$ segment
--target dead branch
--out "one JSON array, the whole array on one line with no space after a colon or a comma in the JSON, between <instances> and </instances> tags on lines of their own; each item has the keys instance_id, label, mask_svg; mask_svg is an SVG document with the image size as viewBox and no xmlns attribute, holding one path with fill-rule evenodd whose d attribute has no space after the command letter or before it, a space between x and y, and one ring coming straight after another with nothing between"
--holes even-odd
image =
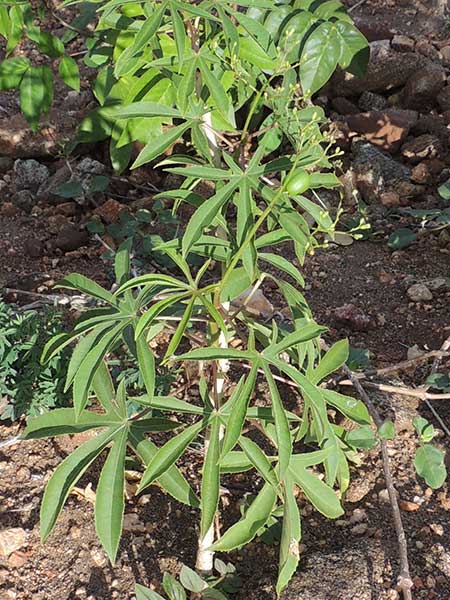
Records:
<instances>
[{"instance_id":1,"label":"dead branch","mask_svg":"<svg viewBox=\"0 0 450 600\"><path fill-rule=\"evenodd\" d=\"M402 592L404 600L413 600L412 592L413 582L410 575L407 542L397 498L396 491L391 471L386 440L380 439L380 443L384 476L391 506L394 523L397 536L400 564L400 572L397 581L398 590ZM365 403L374 422L378 428L382 425L382 421L374 404L358 379L348 367L344 364L343 369L352 384Z\"/></svg>"},{"instance_id":2,"label":"dead branch","mask_svg":"<svg viewBox=\"0 0 450 600\"><path fill-rule=\"evenodd\" d=\"M390 393L394 393L416 397L422 400L446 400L450 399L450 393L438 394L428 393L426 388L411 388L400 386L389 385L366 381L361 381L358 377L354 375L354 380L357 381L364 387L375 389L382 392ZM354 386L353 380L345 380L339 381L339 385L348 386Z\"/></svg>"}]
</instances>

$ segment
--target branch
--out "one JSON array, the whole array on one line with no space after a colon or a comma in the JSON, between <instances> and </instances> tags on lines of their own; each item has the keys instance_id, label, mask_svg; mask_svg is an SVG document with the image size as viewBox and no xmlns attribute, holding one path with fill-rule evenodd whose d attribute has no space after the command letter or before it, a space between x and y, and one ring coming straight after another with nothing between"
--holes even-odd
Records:
<instances>
[{"instance_id":1,"label":"branch","mask_svg":"<svg viewBox=\"0 0 450 600\"><path fill-rule=\"evenodd\" d=\"M404 600L412 600L411 588L414 586L410 575L407 542L397 498L396 492L391 471L386 440L380 439L380 443L384 476L391 506L394 523L397 536L400 564L400 573L397 580L398 589L402 592ZM358 379L345 364L342 368L365 403L374 422L379 430L382 421L375 406Z\"/></svg>"},{"instance_id":2,"label":"branch","mask_svg":"<svg viewBox=\"0 0 450 600\"><path fill-rule=\"evenodd\" d=\"M428 393L426 388L412 388L382 384L366 381L360 381L360 379L357 375L353 374L353 379L350 379L339 381L339 385L348 386L355 386L354 381L358 381L361 386L377 390L383 392L394 393L416 397L422 400L450 400L450 393L438 394Z\"/></svg>"}]
</instances>

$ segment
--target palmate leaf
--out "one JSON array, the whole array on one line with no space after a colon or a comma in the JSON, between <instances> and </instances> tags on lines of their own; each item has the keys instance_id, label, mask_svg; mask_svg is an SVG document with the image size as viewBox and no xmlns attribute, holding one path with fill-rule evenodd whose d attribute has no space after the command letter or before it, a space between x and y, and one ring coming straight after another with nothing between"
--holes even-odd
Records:
<instances>
[{"instance_id":1,"label":"palmate leaf","mask_svg":"<svg viewBox=\"0 0 450 600\"><path fill-rule=\"evenodd\" d=\"M221 423L219 417L215 416L211 421L209 436L203 470L201 488L201 536L203 539L213 522L217 509L219 498L220 469L219 464Z\"/></svg>"},{"instance_id":2,"label":"palmate leaf","mask_svg":"<svg viewBox=\"0 0 450 600\"><path fill-rule=\"evenodd\" d=\"M171 127L165 131L156 139L149 142L144 148L138 156L131 168L134 169L155 159L161 155L185 133L193 125L194 121L190 120L182 124Z\"/></svg>"},{"instance_id":3,"label":"palmate leaf","mask_svg":"<svg viewBox=\"0 0 450 600\"><path fill-rule=\"evenodd\" d=\"M257 495L244 515L238 522L228 529L216 543L211 548L211 550L221 552L229 552L246 544L254 538L261 527L266 523L270 516L274 507L276 499L276 493L271 485L266 483Z\"/></svg>"},{"instance_id":4,"label":"palmate leaf","mask_svg":"<svg viewBox=\"0 0 450 600\"><path fill-rule=\"evenodd\" d=\"M278 388L268 365L264 362L263 368L266 379L268 383L272 402L272 408L274 416L275 428L277 441L279 460L279 476L282 480L289 465L292 452L292 442L289 424L279 393Z\"/></svg>"},{"instance_id":5,"label":"palmate leaf","mask_svg":"<svg viewBox=\"0 0 450 600\"><path fill-rule=\"evenodd\" d=\"M242 436L239 439L239 444L250 462L256 469L263 478L277 490L279 487L279 481L270 461L258 445L248 437ZM223 464L221 461L221 465L223 469ZM225 456L225 461L228 459Z\"/></svg>"},{"instance_id":6,"label":"palmate leaf","mask_svg":"<svg viewBox=\"0 0 450 600\"><path fill-rule=\"evenodd\" d=\"M95 512L95 525L97 534L110 560L114 565L122 530L122 526L124 506L124 475L125 461L128 433L127 429L123 429L117 433L101 473L96 491Z\"/></svg>"},{"instance_id":7,"label":"palmate leaf","mask_svg":"<svg viewBox=\"0 0 450 600\"><path fill-rule=\"evenodd\" d=\"M171 465L165 473L158 478L157 482L161 487L164 490L177 500L191 507L199 507L199 501L189 484L175 465ZM132 449L142 461L144 465L148 466L158 452L158 448L155 444L145 437L144 432L134 425L130 426L129 439Z\"/></svg>"},{"instance_id":8,"label":"palmate leaf","mask_svg":"<svg viewBox=\"0 0 450 600\"><path fill-rule=\"evenodd\" d=\"M109 292L92 280L80 274L72 273L61 280L55 287L76 290L90 296L114 306L117 305L117 300L113 294Z\"/></svg>"},{"instance_id":9,"label":"palmate leaf","mask_svg":"<svg viewBox=\"0 0 450 600\"><path fill-rule=\"evenodd\" d=\"M229 400L232 402L232 407L226 428L221 454L221 461L225 457L227 453L233 449L239 439L244 423L250 398L253 391L259 366L257 361L253 363L251 371L239 387L239 395Z\"/></svg>"},{"instance_id":10,"label":"palmate leaf","mask_svg":"<svg viewBox=\"0 0 450 600\"><path fill-rule=\"evenodd\" d=\"M86 442L71 454L59 465L50 479L46 487L41 505L40 516L41 538L43 542L47 539L53 528L57 518L71 490L93 461L114 438L120 430L121 426L117 425L98 435Z\"/></svg>"},{"instance_id":11,"label":"palmate leaf","mask_svg":"<svg viewBox=\"0 0 450 600\"><path fill-rule=\"evenodd\" d=\"M104 360L102 360L97 369L92 382L92 388L98 400L103 407L107 414L113 414L120 415L120 418L126 418L126 412L119 413L117 405L114 402L115 392L111 374Z\"/></svg>"},{"instance_id":12,"label":"palmate leaf","mask_svg":"<svg viewBox=\"0 0 450 600\"><path fill-rule=\"evenodd\" d=\"M348 360L349 348L348 340L344 339L335 343L321 359L319 364L313 371L310 377L312 383L316 384L332 373L338 370Z\"/></svg>"},{"instance_id":13,"label":"palmate leaf","mask_svg":"<svg viewBox=\"0 0 450 600\"><path fill-rule=\"evenodd\" d=\"M148 404L151 405L153 399L155 386L155 379L156 375L155 370L155 361L154 356L144 336L139 336L136 341L138 363L140 372L142 376L147 393L148 400Z\"/></svg>"},{"instance_id":14,"label":"palmate leaf","mask_svg":"<svg viewBox=\"0 0 450 600\"><path fill-rule=\"evenodd\" d=\"M104 334L100 340L86 355L82 361L75 375L73 382L73 402L77 414L80 414L86 405L88 399L88 395L92 385L93 379L98 368L106 353L111 349L118 338L125 328L126 324L120 323Z\"/></svg>"},{"instance_id":15,"label":"palmate leaf","mask_svg":"<svg viewBox=\"0 0 450 600\"><path fill-rule=\"evenodd\" d=\"M344 513L343 509L336 494L332 488L325 483L318 477L306 469L301 467L299 464L294 462L295 466L289 469L290 475L295 483L299 485L313 506L322 514L329 518L336 518L340 516Z\"/></svg>"},{"instance_id":16,"label":"palmate leaf","mask_svg":"<svg viewBox=\"0 0 450 600\"><path fill-rule=\"evenodd\" d=\"M120 423L120 419L112 415L99 414L88 411L83 411L76 421L74 408L60 408L49 411L30 420L21 437L26 440L33 439L37 439L61 435L79 433L90 429L97 428L113 427Z\"/></svg>"},{"instance_id":17,"label":"palmate leaf","mask_svg":"<svg viewBox=\"0 0 450 600\"><path fill-rule=\"evenodd\" d=\"M183 454L187 447L198 435L202 429L206 426L205 422L201 421L190 426L176 436L172 438L161 447L158 450L145 471L138 489L138 494L156 479L159 479L176 461Z\"/></svg>"},{"instance_id":18,"label":"palmate leaf","mask_svg":"<svg viewBox=\"0 0 450 600\"><path fill-rule=\"evenodd\" d=\"M299 560L299 542L301 538L301 527L300 514L294 493L293 484L292 479L287 479L284 488L284 506L282 532L280 547L279 570L276 588L277 594L280 595L281 591L286 587L297 568Z\"/></svg>"}]
</instances>

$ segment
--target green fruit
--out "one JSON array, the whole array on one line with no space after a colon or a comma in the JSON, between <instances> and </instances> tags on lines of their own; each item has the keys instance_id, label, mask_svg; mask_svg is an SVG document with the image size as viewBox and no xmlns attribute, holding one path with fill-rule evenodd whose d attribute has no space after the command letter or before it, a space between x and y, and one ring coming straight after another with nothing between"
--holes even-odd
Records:
<instances>
[{"instance_id":1,"label":"green fruit","mask_svg":"<svg viewBox=\"0 0 450 600\"><path fill-rule=\"evenodd\" d=\"M303 193L310 188L311 180L310 175L306 171L302 169L297 169L293 174L288 176L285 187L287 191L290 196L295 196L299 195Z\"/></svg>"}]
</instances>

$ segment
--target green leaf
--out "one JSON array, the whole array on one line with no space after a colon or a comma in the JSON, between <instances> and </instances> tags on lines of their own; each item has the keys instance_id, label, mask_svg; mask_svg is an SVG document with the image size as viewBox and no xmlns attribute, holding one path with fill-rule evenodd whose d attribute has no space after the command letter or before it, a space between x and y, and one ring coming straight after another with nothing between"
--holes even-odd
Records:
<instances>
[{"instance_id":1,"label":"green leaf","mask_svg":"<svg viewBox=\"0 0 450 600\"><path fill-rule=\"evenodd\" d=\"M91 349L112 326L115 322L106 322L96 326L92 331L80 339L73 352L68 365L64 390L65 392L69 389L78 370L83 360Z\"/></svg>"},{"instance_id":2,"label":"green leaf","mask_svg":"<svg viewBox=\"0 0 450 600\"><path fill-rule=\"evenodd\" d=\"M132 237L122 243L116 251L114 264L116 283L119 285L121 285L127 281L129 277L130 273L130 256L133 242Z\"/></svg>"},{"instance_id":3,"label":"green leaf","mask_svg":"<svg viewBox=\"0 0 450 600\"><path fill-rule=\"evenodd\" d=\"M104 427L112 427L119 422L113 416L95 413L88 411L83 411L76 421L74 408L61 408L54 409L29 420L26 427L21 436L22 439L38 439L68 434L72 434L86 431L90 429Z\"/></svg>"},{"instance_id":4,"label":"green leaf","mask_svg":"<svg viewBox=\"0 0 450 600\"><path fill-rule=\"evenodd\" d=\"M348 360L349 348L348 340L344 339L335 343L321 359L319 364L313 371L310 377L312 383L317 384L330 374L338 370Z\"/></svg>"},{"instance_id":5,"label":"green leaf","mask_svg":"<svg viewBox=\"0 0 450 600\"><path fill-rule=\"evenodd\" d=\"M378 430L378 435L380 439L385 440L393 440L395 437L395 428L394 424L391 420L387 419L383 423Z\"/></svg>"},{"instance_id":6,"label":"green leaf","mask_svg":"<svg viewBox=\"0 0 450 600\"><path fill-rule=\"evenodd\" d=\"M184 452L189 444L196 438L206 424L202 421L186 428L183 432L172 438L161 447L158 450L145 471L138 489L138 493L153 482L156 479L160 478L176 461Z\"/></svg>"},{"instance_id":7,"label":"green leaf","mask_svg":"<svg viewBox=\"0 0 450 600\"><path fill-rule=\"evenodd\" d=\"M159 8L153 12L152 16L147 18L143 23L133 42L119 57L116 63L114 73L117 78L125 74L130 67L130 62L133 57L144 49L150 42L160 26L167 6L167 2L162 2Z\"/></svg>"},{"instance_id":8,"label":"green leaf","mask_svg":"<svg viewBox=\"0 0 450 600\"><path fill-rule=\"evenodd\" d=\"M447 472L444 463L444 453L439 449L429 444L425 444L417 450L414 463L418 475L422 477L431 488L437 489L443 485L447 477Z\"/></svg>"},{"instance_id":9,"label":"green leaf","mask_svg":"<svg viewBox=\"0 0 450 600\"><path fill-rule=\"evenodd\" d=\"M37 131L38 128L40 115L49 111L53 98L53 73L47 65L43 65L38 67L30 67L23 75L20 85L20 101L21 109L24 115L33 131Z\"/></svg>"},{"instance_id":10,"label":"green leaf","mask_svg":"<svg viewBox=\"0 0 450 600\"><path fill-rule=\"evenodd\" d=\"M409 246L416 241L417 237L416 233L410 229L406 228L399 228L393 232L390 236L388 240L388 245L392 250L396 250L405 248Z\"/></svg>"},{"instance_id":11,"label":"green leaf","mask_svg":"<svg viewBox=\"0 0 450 600\"><path fill-rule=\"evenodd\" d=\"M180 343L182 338L191 318L196 298L194 295L190 300L176 329L173 335L170 340L164 358L164 361L173 356Z\"/></svg>"},{"instance_id":12,"label":"green leaf","mask_svg":"<svg viewBox=\"0 0 450 600\"><path fill-rule=\"evenodd\" d=\"M183 64L185 48L186 48L187 38L186 34L183 20L177 10L175 3L170 3L170 7L171 19L173 27L173 32L175 40L177 51L177 56L179 65L178 70L180 71Z\"/></svg>"},{"instance_id":13,"label":"green leaf","mask_svg":"<svg viewBox=\"0 0 450 600\"><path fill-rule=\"evenodd\" d=\"M303 288L305 284L304 279L300 272L294 264L290 261L282 256L271 253L258 253L258 258L271 264L277 268L283 271L289 275Z\"/></svg>"},{"instance_id":14,"label":"green leaf","mask_svg":"<svg viewBox=\"0 0 450 600\"><path fill-rule=\"evenodd\" d=\"M72 273L61 280L55 287L59 287L76 290L103 301L112 305L117 305L117 300L114 295L109 292L92 280L80 274Z\"/></svg>"},{"instance_id":15,"label":"green leaf","mask_svg":"<svg viewBox=\"0 0 450 600\"><path fill-rule=\"evenodd\" d=\"M124 477L125 461L128 433L127 429L122 429L116 436L110 451L101 472L96 492L95 513L95 525L97 534L110 560L114 565L121 535L124 507Z\"/></svg>"},{"instance_id":16,"label":"green leaf","mask_svg":"<svg viewBox=\"0 0 450 600\"><path fill-rule=\"evenodd\" d=\"M179 575L180 581L184 588L190 591L195 593L199 593L207 587L207 583L194 571L185 565L183 565Z\"/></svg>"},{"instance_id":17,"label":"green leaf","mask_svg":"<svg viewBox=\"0 0 450 600\"><path fill-rule=\"evenodd\" d=\"M335 29L340 50L339 63L340 67L345 70L349 70L352 74L358 77L362 77L365 75L369 57L369 46L367 40L357 28L351 23L339 20L335 24Z\"/></svg>"},{"instance_id":18,"label":"green leaf","mask_svg":"<svg viewBox=\"0 0 450 600\"><path fill-rule=\"evenodd\" d=\"M305 95L310 96L320 89L329 79L336 68L340 55L340 48L337 40L335 26L330 22L324 22L311 33L305 42L301 57L300 72L300 77L303 90Z\"/></svg>"},{"instance_id":19,"label":"green leaf","mask_svg":"<svg viewBox=\"0 0 450 600\"><path fill-rule=\"evenodd\" d=\"M199 501L192 489L186 480L174 464L164 474L159 477L158 482L162 488L174 498L180 502L192 507L199 507ZM129 437L130 443L134 451L146 466L149 465L158 451L157 446L146 437L144 432L133 425L130 428Z\"/></svg>"},{"instance_id":20,"label":"green leaf","mask_svg":"<svg viewBox=\"0 0 450 600\"><path fill-rule=\"evenodd\" d=\"M280 595L281 591L286 587L296 570L299 560L299 542L301 538L301 528L300 515L293 488L292 482L288 480L284 488L284 507L282 533L280 545L279 572L276 587L277 594Z\"/></svg>"},{"instance_id":21,"label":"green leaf","mask_svg":"<svg viewBox=\"0 0 450 600\"><path fill-rule=\"evenodd\" d=\"M136 584L135 589L136 596L136 600L166 600L162 596L155 592L139 584Z\"/></svg>"},{"instance_id":22,"label":"green leaf","mask_svg":"<svg viewBox=\"0 0 450 600\"><path fill-rule=\"evenodd\" d=\"M47 31L41 30L38 28L33 28L32 30L28 30L27 37L38 44L40 50L45 54L52 58L58 58L64 54L64 45L60 39Z\"/></svg>"},{"instance_id":23,"label":"green leaf","mask_svg":"<svg viewBox=\"0 0 450 600\"><path fill-rule=\"evenodd\" d=\"M140 153L131 168L134 169L153 160L161 155L185 133L192 125L192 121L186 121L185 123L175 126L169 128L165 131L156 139L152 139L144 148Z\"/></svg>"},{"instance_id":24,"label":"green leaf","mask_svg":"<svg viewBox=\"0 0 450 600\"><path fill-rule=\"evenodd\" d=\"M105 361L103 359L99 365L98 369L97 369L92 382L92 387L95 394L100 403L108 414L111 413L116 413L116 408L114 404L115 391L110 371ZM126 417L126 413L121 415L122 417Z\"/></svg>"},{"instance_id":25,"label":"green leaf","mask_svg":"<svg viewBox=\"0 0 450 600\"><path fill-rule=\"evenodd\" d=\"M219 552L229 552L246 544L252 540L260 529L268 520L272 512L276 498L276 493L271 485L266 483L256 497L242 518L225 532L219 540L212 546L211 550Z\"/></svg>"},{"instance_id":26,"label":"green leaf","mask_svg":"<svg viewBox=\"0 0 450 600\"><path fill-rule=\"evenodd\" d=\"M141 101L129 105L120 109L115 113L115 117L119 119L131 119L141 117L147 118L156 117L181 118L182 114L176 109L161 103L145 101Z\"/></svg>"},{"instance_id":27,"label":"green leaf","mask_svg":"<svg viewBox=\"0 0 450 600\"><path fill-rule=\"evenodd\" d=\"M0 90L5 90L14 88L19 86L20 83L24 74L30 66L30 62L27 58L21 57L13 57L0 61Z\"/></svg>"},{"instance_id":28,"label":"green leaf","mask_svg":"<svg viewBox=\"0 0 450 600\"><path fill-rule=\"evenodd\" d=\"M68 56L63 56L59 64L59 75L66 85L71 88L78 92L80 91L80 78L78 65L72 57Z\"/></svg>"},{"instance_id":29,"label":"green leaf","mask_svg":"<svg viewBox=\"0 0 450 600\"><path fill-rule=\"evenodd\" d=\"M213 347L211 348L198 348L177 357L178 360L218 360L222 359L239 360L246 360L251 361L258 360L258 354L253 352L237 350L232 348L221 348Z\"/></svg>"},{"instance_id":30,"label":"green leaf","mask_svg":"<svg viewBox=\"0 0 450 600\"><path fill-rule=\"evenodd\" d=\"M83 197L84 193L83 186L82 188L81 182L76 179L71 180L63 183L58 186L56 194L61 197L70 199L75 198L79 198Z\"/></svg>"},{"instance_id":31,"label":"green leaf","mask_svg":"<svg viewBox=\"0 0 450 600\"><path fill-rule=\"evenodd\" d=\"M295 481L301 488L309 500L318 511L328 518L336 518L342 515L344 511L336 494L333 489L316 476L309 471L296 466L295 470L291 468L290 472Z\"/></svg>"},{"instance_id":32,"label":"green leaf","mask_svg":"<svg viewBox=\"0 0 450 600\"><path fill-rule=\"evenodd\" d=\"M371 423L371 419L367 408L362 401L338 393L333 390L321 389L320 391L327 403L336 408L344 415L350 419L362 425L367 425Z\"/></svg>"},{"instance_id":33,"label":"green leaf","mask_svg":"<svg viewBox=\"0 0 450 600\"><path fill-rule=\"evenodd\" d=\"M287 335L279 342L276 344L271 345L263 351L263 355L268 356L275 356L298 344L303 343L316 338L322 333L327 330L327 328L320 326L313 322L311 322Z\"/></svg>"},{"instance_id":34,"label":"green leaf","mask_svg":"<svg viewBox=\"0 0 450 600\"><path fill-rule=\"evenodd\" d=\"M430 442L435 437L436 433L433 425L426 419L420 416L413 417L413 425L416 431L420 438L421 442L426 443Z\"/></svg>"},{"instance_id":35,"label":"green leaf","mask_svg":"<svg viewBox=\"0 0 450 600\"><path fill-rule=\"evenodd\" d=\"M203 81L206 85L216 106L225 118L228 116L229 108L229 101L226 93L220 81L215 76L210 69L206 61L202 57L198 61L198 65L202 75Z\"/></svg>"},{"instance_id":36,"label":"green leaf","mask_svg":"<svg viewBox=\"0 0 450 600\"><path fill-rule=\"evenodd\" d=\"M41 539L44 543L52 530L58 516L71 490L93 461L101 452L105 447L117 435L118 428L116 427L107 430L91 439L79 447L60 464L50 479L46 487L41 505L40 518Z\"/></svg>"},{"instance_id":37,"label":"green leaf","mask_svg":"<svg viewBox=\"0 0 450 600\"><path fill-rule=\"evenodd\" d=\"M251 370L241 387L239 396L233 399L233 403L230 416L227 425L221 453L221 460L234 448L240 436L245 420L248 406L251 395L253 391L259 366L259 362L255 362L252 366Z\"/></svg>"},{"instance_id":38,"label":"green leaf","mask_svg":"<svg viewBox=\"0 0 450 600\"><path fill-rule=\"evenodd\" d=\"M175 304L186 297L187 293L183 293L179 294L174 294L155 303L148 311L143 314L136 325L135 334L135 339L137 340L141 337L143 333L161 313L171 306Z\"/></svg>"},{"instance_id":39,"label":"green leaf","mask_svg":"<svg viewBox=\"0 0 450 600\"><path fill-rule=\"evenodd\" d=\"M285 410L280 397L278 388L268 365L264 362L263 368L269 387L272 403L272 408L274 416L276 434L279 458L279 476L282 480L289 464L292 452L292 441L288 421Z\"/></svg>"},{"instance_id":40,"label":"green leaf","mask_svg":"<svg viewBox=\"0 0 450 600\"><path fill-rule=\"evenodd\" d=\"M139 336L136 341L138 364L148 396L148 402L150 406L153 400L155 384L155 379L156 375L155 370L155 361L153 353L152 353L144 336Z\"/></svg>"},{"instance_id":41,"label":"green leaf","mask_svg":"<svg viewBox=\"0 0 450 600\"><path fill-rule=\"evenodd\" d=\"M188 223L182 241L182 254L185 259L196 240L198 241L205 228L211 226L214 219L219 213L224 204L227 202L237 187L237 183L234 179L220 189L217 193L202 204L194 213Z\"/></svg>"},{"instance_id":42,"label":"green leaf","mask_svg":"<svg viewBox=\"0 0 450 600\"><path fill-rule=\"evenodd\" d=\"M61 333L57 334L48 340L45 345L40 359L41 364L44 364L60 352L62 351L62 349L72 342L81 333L74 332L69 333Z\"/></svg>"},{"instance_id":43,"label":"green leaf","mask_svg":"<svg viewBox=\"0 0 450 600\"><path fill-rule=\"evenodd\" d=\"M201 488L201 539L205 536L213 522L217 509L219 498L220 470L219 465L221 422L217 416L212 419L203 470Z\"/></svg>"},{"instance_id":44,"label":"green leaf","mask_svg":"<svg viewBox=\"0 0 450 600\"><path fill-rule=\"evenodd\" d=\"M346 435L346 442L350 445L356 448L364 448L369 449L377 445L377 441L375 435L375 433L370 426L365 425L349 431Z\"/></svg>"},{"instance_id":45,"label":"green leaf","mask_svg":"<svg viewBox=\"0 0 450 600\"><path fill-rule=\"evenodd\" d=\"M440 186L438 188L438 192L441 197L445 200L450 200L450 179L444 183Z\"/></svg>"},{"instance_id":46,"label":"green leaf","mask_svg":"<svg viewBox=\"0 0 450 600\"><path fill-rule=\"evenodd\" d=\"M254 466L252 462L247 458L245 453L241 451L230 451L227 455L220 463L220 469L221 473L239 473L250 470Z\"/></svg>"},{"instance_id":47,"label":"green leaf","mask_svg":"<svg viewBox=\"0 0 450 600\"><path fill-rule=\"evenodd\" d=\"M271 484L275 489L279 489L279 482L276 474L269 460L262 450L254 441L247 437L241 436L239 439L239 444L250 461L267 483Z\"/></svg>"},{"instance_id":48,"label":"green leaf","mask_svg":"<svg viewBox=\"0 0 450 600\"><path fill-rule=\"evenodd\" d=\"M73 400L76 413L79 415L86 405L88 399L88 395L92 385L93 379L98 368L105 355L113 346L115 342L126 326L126 324L120 323L104 335L98 342L86 355L83 359L75 375L73 383Z\"/></svg>"}]
</instances>

